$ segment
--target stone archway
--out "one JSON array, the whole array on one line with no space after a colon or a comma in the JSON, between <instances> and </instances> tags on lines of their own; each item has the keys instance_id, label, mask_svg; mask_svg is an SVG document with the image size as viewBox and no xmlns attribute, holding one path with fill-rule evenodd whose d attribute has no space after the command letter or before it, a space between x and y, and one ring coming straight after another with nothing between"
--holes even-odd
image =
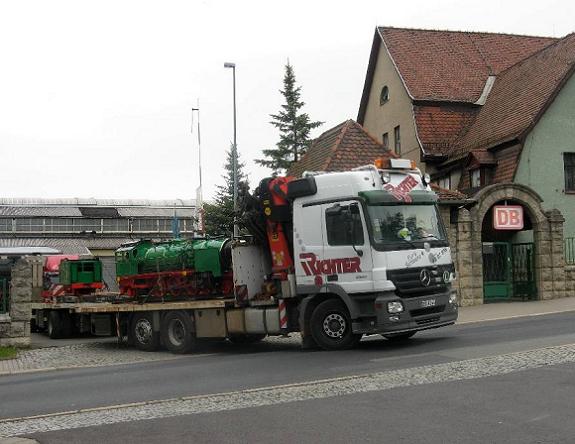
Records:
<instances>
[{"instance_id":1,"label":"stone archway","mask_svg":"<svg viewBox=\"0 0 575 444\"><path fill-rule=\"evenodd\" d=\"M542 198L529 187L519 184L493 184L482 189L473 197L477 204L470 210L460 209L457 227L457 252L456 259L459 277L460 301L462 305L477 305L483 303L483 267L482 244L482 226L484 218L492 206L501 201L510 201L521 204L528 214L533 226L533 235L535 246L535 273L538 299L551 299L565 296L565 271L563 251L563 225L564 219L558 209L544 211L541 206Z\"/></svg>"}]
</instances>

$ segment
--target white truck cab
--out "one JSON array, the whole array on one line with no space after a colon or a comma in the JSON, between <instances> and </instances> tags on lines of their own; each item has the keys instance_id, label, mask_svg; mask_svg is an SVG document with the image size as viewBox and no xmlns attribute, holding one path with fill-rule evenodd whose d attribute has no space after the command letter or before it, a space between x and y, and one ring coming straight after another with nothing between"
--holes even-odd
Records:
<instances>
[{"instance_id":1,"label":"white truck cab","mask_svg":"<svg viewBox=\"0 0 575 444\"><path fill-rule=\"evenodd\" d=\"M293 252L297 293L309 295L334 294L344 302L349 312L355 334L378 333L397 338L409 337L419 330L451 324L457 319L456 293L452 286L455 274L446 232L437 207L437 195L430 189L428 176L424 177L411 161L404 159L390 159L387 165L361 167L348 172L326 173L304 173L304 179L313 180L317 191L313 194L293 199ZM341 328L337 322L333 322L333 334Z\"/></svg>"}]
</instances>

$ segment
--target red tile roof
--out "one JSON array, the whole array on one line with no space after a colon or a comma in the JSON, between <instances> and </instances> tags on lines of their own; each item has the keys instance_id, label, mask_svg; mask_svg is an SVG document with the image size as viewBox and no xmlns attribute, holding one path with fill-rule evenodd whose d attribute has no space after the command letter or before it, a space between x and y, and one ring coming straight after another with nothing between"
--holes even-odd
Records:
<instances>
[{"instance_id":1,"label":"red tile roof","mask_svg":"<svg viewBox=\"0 0 575 444\"><path fill-rule=\"evenodd\" d=\"M352 120L347 120L322 134L314 140L311 146L301 160L290 167L287 174L298 177L305 171L343 171L360 166L373 163L376 158L387 157L397 157L392 153L384 149L382 145L364 130L359 124Z\"/></svg>"},{"instance_id":2,"label":"red tile roof","mask_svg":"<svg viewBox=\"0 0 575 444\"><path fill-rule=\"evenodd\" d=\"M462 156L477 148L484 149L524 135L529 131L553 100L563 85L571 76L575 69L575 34L570 34L554 44L523 60L499 75L486 102L482 107L473 123L460 141L458 149L452 156Z\"/></svg>"},{"instance_id":3,"label":"red tile roof","mask_svg":"<svg viewBox=\"0 0 575 444\"><path fill-rule=\"evenodd\" d=\"M430 184L432 189L438 196L440 202L457 201L457 202L466 201L469 199L467 195L459 191L442 188L435 184Z\"/></svg>"},{"instance_id":4,"label":"red tile roof","mask_svg":"<svg viewBox=\"0 0 575 444\"><path fill-rule=\"evenodd\" d=\"M457 142L458 138L473 120L478 110L477 107L473 107L450 104L442 104L438 103L433 105L414 105L414 115L419 139L426 155L439 155L451 151Z\"/></svg>"},{"instance_id":5,"label":"red tile roof","mask_svg":"<svg viewBox=\"0 0 575 444\"><path fill-rule=\"evenodd\" d=\"M513 65L557 41L555 38L474 32L447 31L378 27L375 33L357 121L363 123L380 47L384 43L414 103L414 112L418 135L425 153L429 155L444 155L452 152L457 138L467 130L479 108L473 104L477 102L486 88L488 78L499 74Z\"/></svg>"},{"instance_id":6,"label":"red tile roof","mask_svg":"<svg viewBox=\"0 0 575 444\"><path fill-rule=\"evenodd\" d=\"M474 103L480 98L489 76L498 74L516 63L556 41L554 38L475 32L443 31L380 27L378 30L407 87L409 94L416 100L450 101Z\"/></svg>"}]
</instances>

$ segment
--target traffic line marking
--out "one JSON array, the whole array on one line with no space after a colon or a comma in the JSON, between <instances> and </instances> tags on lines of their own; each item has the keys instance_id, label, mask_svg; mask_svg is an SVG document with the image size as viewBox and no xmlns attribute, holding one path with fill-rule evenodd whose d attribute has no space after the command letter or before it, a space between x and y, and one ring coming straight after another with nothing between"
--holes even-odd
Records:
<instances>
[{"instance_id":1,"label":"traffic line marking","mask_svg":"<svg viewBox=\"0 0 575 444\"><path fill-rule=\"evenodd\" d=\"M520 352L382 372L363 375L340 377L306 382L211 394L84 409L0 420L0 437L8 437L53 431L145 420L149 420L205 413L211 413L321 399L428 384L469 380L501 375L553 365L575 363L575 343L565 345L555 346Z\"/></svg>"}]
</instances>

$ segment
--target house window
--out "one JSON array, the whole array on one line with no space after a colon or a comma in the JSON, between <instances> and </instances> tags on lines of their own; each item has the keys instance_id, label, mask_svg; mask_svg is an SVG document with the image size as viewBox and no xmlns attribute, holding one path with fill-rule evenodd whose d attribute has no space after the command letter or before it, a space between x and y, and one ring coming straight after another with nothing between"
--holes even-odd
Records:
<instances>
[{"instance_id":1,"label":"house window","mask_svg":"<svg viewBox=\"0 0 575 444\"><path fill-rule=\"evenodd\" d=\"M389 99L389 89L387 86L383 86L383 87L380 94L380 106L386 103Z\"/></svg>"},{"instance_id":2,"label":"house window","mask_svg":"<svg viewBox=\"0 0 575 444\"><path fill-rule=\"evenodd\" d=\"M400 126L396 126L394 129L394 143L395 153L398 155L402 154L401 153L401 149L400 130Z\"/></svg>"},{"instance_id":3,"label":"house window","mask_svg":"<svg viewBox=\"0 0 575 444\"><path fill-rule=\"evenodd\" d=\"M443 188L444 189L451 189L451 174L448 174L448 175L439 179L437 183L439 187Z\"/></svg>"},{"instance_id":4,"label":"house window","mask_svg":"<svg viewBox=\"0 0 575 444\"><path fill-rule=\"evenodd\" d=\"M565 187L565 192L575 192L575 153L564 153L564 165Z\"/></svg>"},{"instance_id":5,"label":"house window","mask_svg":"<svg viewBox=\"0 0 575 444\"><path fill-rule=\"evenodd\" d=\"M476 169L472 170L470 173L470 180L471 188L481 187L481 173L479 168Z\"/></svg>"},{"instance_id":6,"label":"house window","mask_svg":"<svg viewBox=\"0 0 575 444\"><path fill-rule=\"evenodd\" d=\"M389 135L387 132L382 135L382 144L385 151L389 150Z\"/></svg>"}]
</instances>

